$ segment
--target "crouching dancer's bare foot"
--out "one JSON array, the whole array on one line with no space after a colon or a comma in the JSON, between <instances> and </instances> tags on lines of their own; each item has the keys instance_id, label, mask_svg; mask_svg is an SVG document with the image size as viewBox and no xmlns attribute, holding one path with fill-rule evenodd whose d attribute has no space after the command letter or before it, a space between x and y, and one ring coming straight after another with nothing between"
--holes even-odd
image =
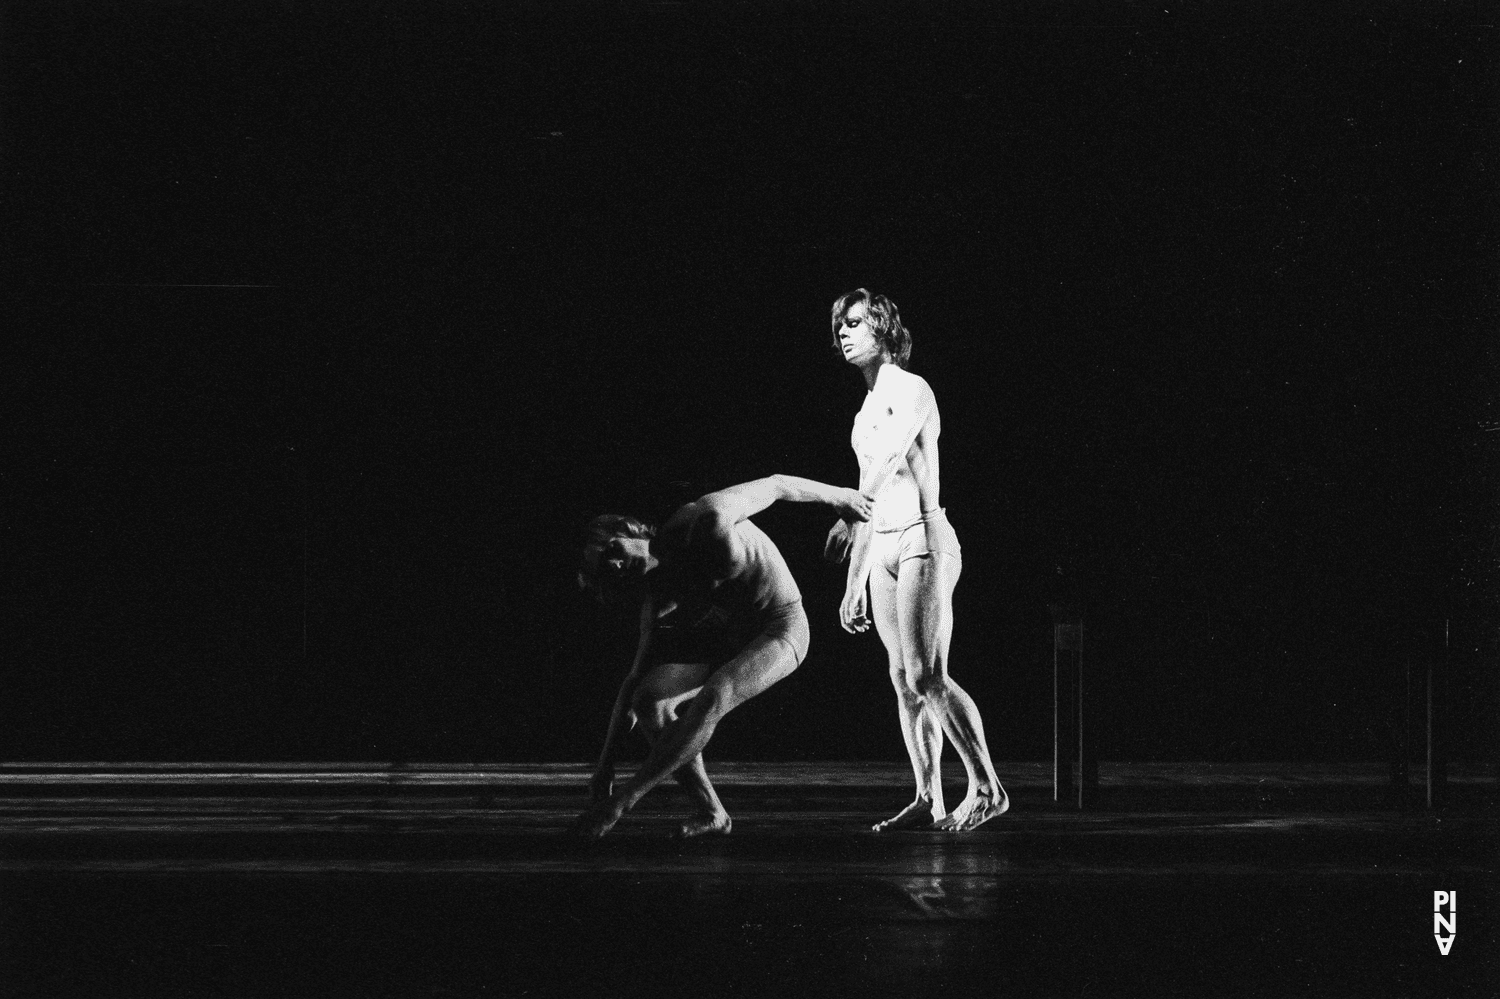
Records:
<instances>
[{"instance_id":1,"label":"crouching dancer's bare foot","mask_svg":"<svg viewBox=\"0 0 1500 999\"><path fill-rule=\"evenodd\" d=\"M880 822L871 827L874 832L892 831L907 829L933 829L943 817L943 810L940 805L936 805L928 798L919 795L917 799L892 818Z\"/></svg>"},{"instance_id":2,"label":"crouching dancer's bare foot","mask_svg":"<svg viewBox=\"0 0 1500 999\"><path fill-rule=\"evenodd\" d=\"M1009 799L1003 789L997 787L992 793L973 793L944 818L934 824L935 829L943 831L965 832L976 828L980 825L1005 813L1010 807Z\"/></svg>"},{"instance_id":3,"label":"crouching dancer's bare foot","mask_svg":"<svg viewBox=\"0 0 1500 999\"><path fill-rule=\"evenodd\" d=\"M569 835L574 838L589 841L598 840L604 835L619 821L623 814L623 808L611 799L606 799L593 805L578 816L569 829Z\"/></svg>"},{"instance_id":4,"label":"crouching dancer's bare foot","mask_svg":"<svg viewBox=\"0 0 1500 999\"><path fill-rule=\"evenodd\" d=\"M679 836L684 839L707 835L728 835L732 828L732 819L726 811L720 811L713 813L703 813L682 823L679 828Z\"/></svg>"}]
</instances>

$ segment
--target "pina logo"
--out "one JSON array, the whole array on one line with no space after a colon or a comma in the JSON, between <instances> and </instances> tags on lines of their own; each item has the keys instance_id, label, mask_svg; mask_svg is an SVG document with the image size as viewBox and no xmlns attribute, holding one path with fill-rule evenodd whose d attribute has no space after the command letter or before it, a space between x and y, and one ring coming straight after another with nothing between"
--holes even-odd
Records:
<instances>
[{"instance_id":1,"label":"pina logo","mask_svg":"<svg viewBox=\"0 0 1500 999\"><path fill-rule=\"evenodd\" d=\"M1456 910L1456 891L1434 891L1434 935L1441 955L1448 955L1455 939L1457 919Z\"/></svg>"}]
</instances>

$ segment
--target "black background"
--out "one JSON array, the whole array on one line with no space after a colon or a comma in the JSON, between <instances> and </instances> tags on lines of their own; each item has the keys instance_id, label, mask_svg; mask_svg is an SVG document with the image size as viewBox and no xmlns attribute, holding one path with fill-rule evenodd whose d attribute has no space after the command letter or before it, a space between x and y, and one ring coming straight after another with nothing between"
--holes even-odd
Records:
<instances>
[{"instance_id":1,"label":"black background","mask_svg":"<svg viewBox=\"0 0 1500 999\"><path fill-rule=\"evenodd\" d=\"M593 755L630 648L630 625L583 600L572 583L582 522L603 509L659 516L696 491L779 471L854 484L848 432L864 386L828 347L827 306L860 284L892 296L915 335L912 369L932 383L944 415L943 498L965 547L952 670L980 703L997 759L1043 759L1050 740L1050 600L1081 601L1105 759L1386 759L1405 731L1407 673L1449 656L1457 756L1494 758L1496 739L1495 352L1497 74L1492 9L1484 4L927 4L753 3L276 4L7 2L0 48L5 308L17 352L0 372L5 625L2 757L12 759L570 760ZM771 759L904 759L878 640L836 628L841 573L816 560L828 515L793 507L760 518L796 572L813 617L813 650L802 669L720 727L711 756Z\"/></svg>"}]
</instances>

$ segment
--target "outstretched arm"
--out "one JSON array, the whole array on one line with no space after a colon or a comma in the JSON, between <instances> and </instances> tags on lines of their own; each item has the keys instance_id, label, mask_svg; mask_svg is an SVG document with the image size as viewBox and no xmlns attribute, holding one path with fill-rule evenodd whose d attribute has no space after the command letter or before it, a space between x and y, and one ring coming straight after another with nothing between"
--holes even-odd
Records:
<instances>
[{"instance_id":1,"label":"outstretched arm","mask_svg":"<svg viewBox=\"0 0 1500 999\"><path fill-rule=\"evenodd\" d=\"M734 526L781 500L793 502L817 502L829 505L842 517L855 521L868 519L873 509L873 498L856 490L834 486L808 479L777 474L733 486L708 494L681 508L669 519L653 542L653 550L669 553L693 550L708 540L708 547L700 549L700 557L708 556L710 565L720 568L737 562L740 542Z\"/></svg>"},{"instance_id":2,"label":"outstretched arm","mask_svg":"<svg viewBox=\"0 0 1500 999\"><path fill-rule=\"evenodd\" d=\"M642 603L638 644L630 670L622 682L612 710L605 740L590 787L592 800L599 801L610 796L615 770L615 765L623 739L633 726L635 721L630 707L641 679L650 650L655 617L655 605L650 599Z\"/></svg>"},{"instance_id":3,"label":"outstretched arm","mask_svg":"<svg viewBox=\"0 0 1500 999\"><path fill-rule=\"evenodd\" d=\"M726 526L732 526L762 511L778 501L822 503L832 507L845 519L863 521L869 518L872 507L872 497L858 490L834 486L801 477L776 474L708 494L696 501L704 513L710 513Z\"/></svg>"}]
</instances>

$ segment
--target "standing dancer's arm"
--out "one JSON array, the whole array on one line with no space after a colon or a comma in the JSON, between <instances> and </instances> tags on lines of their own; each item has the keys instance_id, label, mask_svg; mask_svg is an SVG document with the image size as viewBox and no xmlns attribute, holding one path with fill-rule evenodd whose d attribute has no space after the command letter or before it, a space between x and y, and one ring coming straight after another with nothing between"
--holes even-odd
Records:
<instances>
[{"instance_id":1,"label":"standing dancer's arm","mask_svg":"<svg viewBox=\"0 0 1500 999\"><path fill-rule=\"evenodd\" d=\"M655 605L651 599L643 601L640 615L638 644L630 670L622 682L612 710L605 741L590 786L591 800L597 802L609 797L612 791L616 760L624 737L635 725L631 704L643 673L651 645L655 619Z\"/></svg>"},{"instance_id":2,"label":"standing dancer's arm","mask_svg":"<svg viewBox=\"0 0 1500 999\"><path fill-rule=\"evenodd\" d=\"M840 609L840 621L845 630L851 633L866 631L870 625L866 598L868 578L871 570L870 551L873 539L873 527L867 524L849 526L849 567L846 580L846 589Z\"/></svg>"}]
</instances>

